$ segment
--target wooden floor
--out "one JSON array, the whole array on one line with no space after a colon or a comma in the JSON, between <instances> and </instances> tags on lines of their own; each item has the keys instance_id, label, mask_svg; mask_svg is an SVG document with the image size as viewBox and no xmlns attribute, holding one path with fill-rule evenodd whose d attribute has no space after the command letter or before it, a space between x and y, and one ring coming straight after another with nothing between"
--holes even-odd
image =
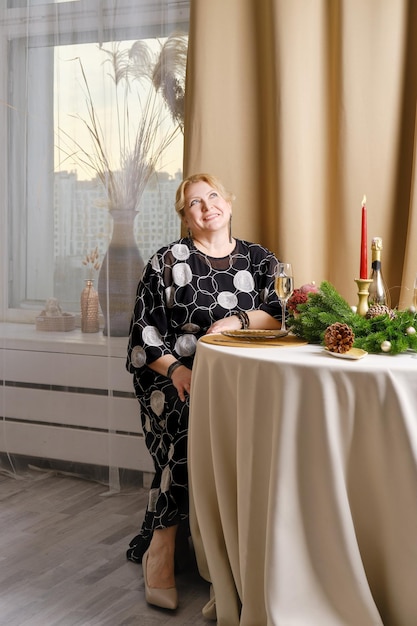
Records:
<instances>
[{"instance_id":1,"label":"wooden floor","mask_svg":"<svg viewBox=\"0 0 417 626\"><path fill-rule=\"evenodd\" d=\"M189 569L177 577L180 604L175 612L152 608L145 602L142 566L126 560L125 554L129 541L137 532L141 522L146 499L146 490L129 487L111 496L105 486L87 480L59 475L55 472L43 472L27 470L24 478L14 478L0 473L0 625L5 626L175 626L209 626L210 622L201 616L201 608L209 599L208 583L199 577L194 559Z\"/></svg>"}]
</instances>

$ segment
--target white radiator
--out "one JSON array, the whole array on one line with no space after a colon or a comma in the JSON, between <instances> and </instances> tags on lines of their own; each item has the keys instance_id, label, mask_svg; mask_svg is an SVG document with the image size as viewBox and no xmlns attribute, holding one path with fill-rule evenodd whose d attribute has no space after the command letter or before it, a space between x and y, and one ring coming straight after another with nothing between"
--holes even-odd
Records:
<instances>
[{"instance_id":1,"label":"white radiator","mask_svg":"<svg viewBox=\"0 0 417 626\"><path fill-rule=\"evenodd\" d=\"M127 338L103 337L102 333L83 334L78 330L60 333L36 331L32 324L0 324L0 452L136 470L144 472L153 472L153 466L144 442L141 426L139 404L134 396L132 377L125 369Z\"/></svg>"}]
</instances>

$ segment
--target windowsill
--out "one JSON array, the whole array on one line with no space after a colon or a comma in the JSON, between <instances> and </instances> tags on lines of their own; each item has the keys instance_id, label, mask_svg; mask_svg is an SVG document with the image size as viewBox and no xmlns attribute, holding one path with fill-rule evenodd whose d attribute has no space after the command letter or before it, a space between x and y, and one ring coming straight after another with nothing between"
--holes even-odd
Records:
<instances>
[{"instance_id":1,"label":"windowsill","mask_svg":"<svg viewBox=\"0 0 417 626\"><path fill-rule=\"evenodd\" d=\"M101 329L98 333L82 333L79 328L66 332L37 331L35 324L0 322L0 348L18 350L90 355L116 357L126 357L128 337L105 337Z\"/></svg>"}]
</instances>

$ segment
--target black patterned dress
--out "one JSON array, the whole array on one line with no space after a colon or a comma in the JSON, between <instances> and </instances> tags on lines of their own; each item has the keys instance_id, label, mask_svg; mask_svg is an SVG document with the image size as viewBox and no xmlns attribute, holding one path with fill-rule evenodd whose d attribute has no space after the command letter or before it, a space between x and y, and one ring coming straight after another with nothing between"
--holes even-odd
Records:
<instances>
[{"instance_id":1,"label":"black patterned dress","mask_svg":"<svg viewBox=\"0 0 417 626\"><path fill-rule=\"evenodd\" d=\"M199 251L190 238L183 238L159 250L148 262L138 286L128 345L127 370L133 374L135 393L141 407L141 419L146 444L154 462L155 474L149 494L147 509L140 533L131 541L127 556L131 560L139 562L151 539L153 530L178 524L188 518L187 436L188 432L189 397L182 403L170 379L151 370L146 365L169 353L191 369L198 340L215 321L243 310L248 311L261 309L280 319L281 308L273 288L274 272L277 260L273 254L260 245L238 240L232 253L223 258L210 257Z\"/></svg>"}]
</instances>

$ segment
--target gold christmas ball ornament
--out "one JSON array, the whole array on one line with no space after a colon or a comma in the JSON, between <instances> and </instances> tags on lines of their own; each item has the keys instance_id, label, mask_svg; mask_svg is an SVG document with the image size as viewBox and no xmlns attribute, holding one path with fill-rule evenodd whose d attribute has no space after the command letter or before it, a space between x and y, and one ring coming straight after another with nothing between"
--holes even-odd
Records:
<instances>
[{"instance_id":1,"label":"gold christmas ball ornament","mask_svg":"<svg viewBox=\"0 0 417 626\"><path fill-rule=\"evenodd\" d=\"M324 343L326 348L330 351L342 354L348 352L352 347L354 340L354 333L348 324L337 322L327 327L324 336Z\"/></svg>"},{"instance_id":2,"label":"gold christmas ball ornament","mask_svg":"<svg viewBox=\"0 0 417 626\"><path fill-rule=\"evenodd\" d=\"M388 352L391 350L391 342L387 340L386 340L381 343L381 349L382 351L387 353Z\"/></svg>"},{"instance_id":3,"label":"gold christmas ball ornament","mask_svg":"<svg viewBox=\"0 0 417 626\"><path fill-rule=\"evenodd\" d=\"M371 305L368 310L366 314L366 318L371 319L378 316L383 315L388 315L391 319L395 319L396 315L395 311L385 305L375 304L377 305Z\"/></svg>"}]
</instances>

